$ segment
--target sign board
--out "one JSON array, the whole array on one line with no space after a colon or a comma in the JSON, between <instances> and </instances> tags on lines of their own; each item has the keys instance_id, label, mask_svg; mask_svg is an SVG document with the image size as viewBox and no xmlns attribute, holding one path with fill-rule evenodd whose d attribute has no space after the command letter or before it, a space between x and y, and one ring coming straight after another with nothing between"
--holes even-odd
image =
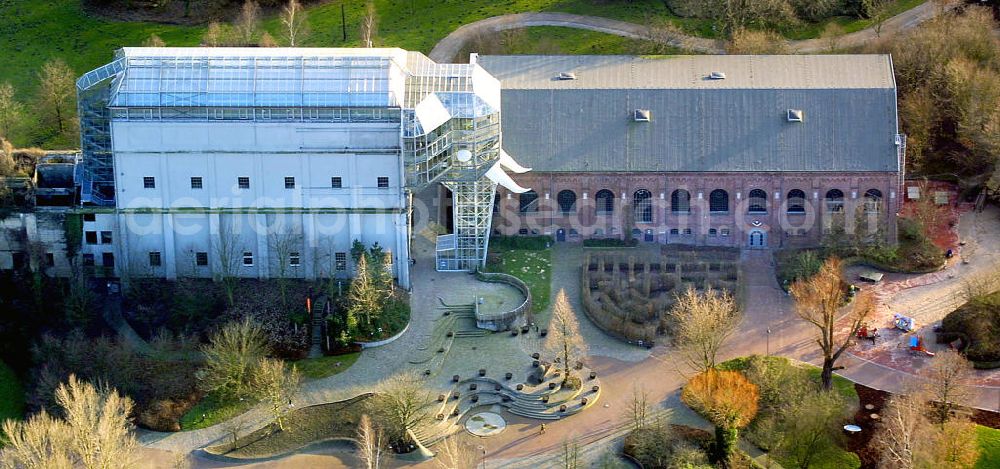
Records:
<instances>
[{"instance_id":1,"label":"sign board","mask_svg":"<svg viewBox=\"0 0 1000 469\"><path fill-rule=\"evenodd\" d=\"M936 191L934 194L934 201L936 205L947 205L949 202L949 193L945 191Z\"/></svg>"},{"instance_id":2,"label":"sign board","mask_svg":"<svg viewBox=\"0 0 1000 469\"><path fill-rule=\"evenodd\" d=\"M917 186L911 186L907 187L907 198L914 200L916 200L920 198L920 188Z\"/></svg>"}]
</instances>

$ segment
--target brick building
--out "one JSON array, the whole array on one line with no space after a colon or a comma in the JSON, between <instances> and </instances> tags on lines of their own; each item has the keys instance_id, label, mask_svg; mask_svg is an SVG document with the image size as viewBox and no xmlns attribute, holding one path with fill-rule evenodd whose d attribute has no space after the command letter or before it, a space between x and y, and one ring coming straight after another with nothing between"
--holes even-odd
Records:
<instances>
[{"instance_id":1,"label":"brick building","mask_svg":"<svg viewBox=\"0 0 1000 469\"><path fill-rule=\"evenodd\" d=\"M883 55L788 56L480 56L471 58L501 81L503 148L532 170L517 176L518 184L531 190L520 195L499 187L494 208L494 234L550 234L560 241L623 236L626 231L647 242L763 247L816 245L833 222L875 230L894 241L906 138L898 132L895 85L890 57Z\"/></svg>"}]
</instances>

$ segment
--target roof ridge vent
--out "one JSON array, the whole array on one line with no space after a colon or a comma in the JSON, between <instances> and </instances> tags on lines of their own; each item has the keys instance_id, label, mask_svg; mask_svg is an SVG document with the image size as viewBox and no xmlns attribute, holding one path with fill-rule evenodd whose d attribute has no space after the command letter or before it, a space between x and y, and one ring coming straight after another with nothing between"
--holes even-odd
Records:
<instances>
[{"instance_id":1,"label":"roof ridge vent","mask_svg":"<svg viewBox=\"0 0 1000 469\"><path fill-rule=\"evenodd\" d=\"M787 109L787 122L804 122L804 111L800 109Z\"/></svg>"},{"instance_id":2,"label":"roof ridge vent","mask_svg":"<svg viewBox=\"0 0 1000 469\"><path fill-rule=\"evenodd\" d=\"M718 71L713 71L709 74L708 78L711 80L722 80L726 79L726 75L724 72Z\"/></svg>"},{"instance_id":3,"label":"roof ridge vent","mask_svg":"<svg viewBox=\"0 0 1000 469\"><path fill-rule=\"evenodd\" d=\"M557 80L576 80L577 78L576 74L573 72L559 72L557 76L556 77Z\"/></svg>"},{"instance_id":4,"label":"roof ridge vent","mask_svg":"<svg viewBox=\"0 0 1000 469\"><path fill-rule=\"evenodd\" d=\"M647 109L635 109L633 115L633 120L637 122L649 122L651 119L651 111Z\"/></svg>"}]
</instances>

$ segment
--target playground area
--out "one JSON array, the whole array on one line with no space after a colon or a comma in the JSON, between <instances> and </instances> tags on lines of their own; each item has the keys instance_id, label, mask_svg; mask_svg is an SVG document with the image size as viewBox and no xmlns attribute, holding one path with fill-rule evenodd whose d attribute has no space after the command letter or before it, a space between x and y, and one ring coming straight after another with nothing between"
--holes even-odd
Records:
<instances>
[{"instance_id":1,"label":"playground area","mask_svg":"<svg viewBox=\"0 0 1000 469\"><path fill-rule=\"evenodd\" d=\"M940 222L949 228L935 236L935 242L951 243L939 246L955 250L954 257L948 260L946 267L940 271L923 274L909 274L887 273L878 284L864 284L859 281L860 273L872 269L853 266L845 273L850 281L872 291L876 301L876 309L868 322L864 336L871 336L876 328L878 337L857 337L856 343L850 350L850 355L890 368L918 375L930 364L936 354L954 345L947 343L937 343L935 329L946 315L963 305L968 299L969 282L979 278L987 278L1000 260L1000 211L994 207L979 213L963 205L956 207L952 202L946 211L955 215L955 222ZM983 386L1000 386L1000 369L988 370L976 370L973 384Z\"/></svg>"}]
</instances>

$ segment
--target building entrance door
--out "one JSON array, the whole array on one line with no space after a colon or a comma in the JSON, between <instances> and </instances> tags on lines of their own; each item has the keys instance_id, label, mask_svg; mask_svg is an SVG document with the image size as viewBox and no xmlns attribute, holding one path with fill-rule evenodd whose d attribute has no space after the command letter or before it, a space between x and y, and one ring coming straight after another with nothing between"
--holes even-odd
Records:
<instances>
[{"instance_id":1,"label":"building entrance door","mask_svg":"<svg viewBox=\"0 0 1000 469\"><path fill-rule=\"evenodd\" d=\"M647 242L653 242L654 240L653 230L651 229L646 229L644 235L644 241Z\"/></svg>"},{"instance_id":2,"label":"building entrance door","mask_svg":"<svg viewBox=\"0 0 1000 469\"><path fill-rule=\"evenodd\" d=\"M566 232L565 230L560 228L556 232L556 241L558 242L562 242L566 241Z\"/></svg>"},{"instance_id":3,"label":"building entrance door","mask_svg":"<svg viewBox=\"0 0 1000 469\"><path fill-rule=\"evenodd\" d=\"M761 230L753 230L749 232L749 247L758 249L766 247L766 233Z\"/></svg>"}]
</instances>

